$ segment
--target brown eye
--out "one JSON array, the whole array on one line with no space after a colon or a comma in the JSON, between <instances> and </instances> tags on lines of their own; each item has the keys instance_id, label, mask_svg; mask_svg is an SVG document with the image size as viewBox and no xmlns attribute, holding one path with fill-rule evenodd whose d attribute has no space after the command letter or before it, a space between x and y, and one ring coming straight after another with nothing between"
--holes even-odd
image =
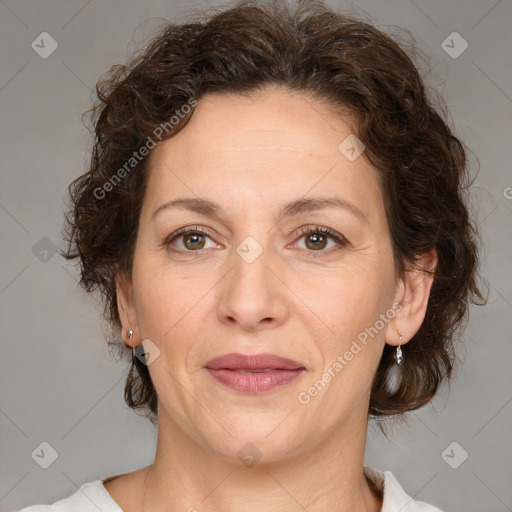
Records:
<instances>
[{"instance_id":1,"label":"brown eye","mask_svg":"<svg viewBox=\"0 0 512 512\"><path fill-rule=\"evenodd\" d=\"M324 249L327 244L327 237L321 234L317 233L313 233L305 236L306 241L306 245L308 249L313 250Z\"/></svg>"},{"instance_id":2,"label":"brown eye","mask_svg":"<svg viewBox=\"0 0 512 512\"><path fill-rule=\"evenodd\" d=\"M310 227L302 229L302 235L297 243L300 249L304 250L310 256L318 256L327 255L342 248L348 244L348 240L343 236L326 227L316 226L318 227Z\"/></svg>"},{"instance_id":3,"label":"brown eye","mask_svg":"<svg viewBox=\"0 0 512 512\"><path fill-rule=\"evenodd\" d=\"M164 245L182 252L191 252L206 249L216 248L216 244L206 230L199 226L191 226L180 229L172 234L165 240Z\"/></svg>"},{"instance_id":4,"label":"brown eye","mask_svg":"<svg viewBox=\"0 0 512 512\"><path fill-rule=\"evenodd\" d=\"M205 239L204 235L197 233L189 234L183 236L183 243L186 248L190 250L195 250L204 248L205 243Z\"/></svg>"}]
</instances>

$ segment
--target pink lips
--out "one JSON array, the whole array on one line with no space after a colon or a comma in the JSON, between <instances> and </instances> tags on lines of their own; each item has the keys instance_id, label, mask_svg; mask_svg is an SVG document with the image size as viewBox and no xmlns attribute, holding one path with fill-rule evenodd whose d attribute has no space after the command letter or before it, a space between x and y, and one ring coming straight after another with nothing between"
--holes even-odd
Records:
<instances>
[{"instance_id":1,"label":"pink lips","mask_svg":"<svg viewBox=\"0 0 512 512\"><path fill-rule=\"evenodd\" d=\"M217 357L207 362L205 367L214 378L223 384L235 390L250 393L256 393L268 391L290 382L299 376L306 369L301 364L289 359L270 354L263 354L247 355L232 353Z\"/></svg>"}]
</instances>

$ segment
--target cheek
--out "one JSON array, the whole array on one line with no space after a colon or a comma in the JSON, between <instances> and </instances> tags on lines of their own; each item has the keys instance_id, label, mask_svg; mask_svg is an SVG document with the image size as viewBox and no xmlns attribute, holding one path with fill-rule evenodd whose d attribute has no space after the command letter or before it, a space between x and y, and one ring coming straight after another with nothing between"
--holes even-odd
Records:
<instances>
[{"instance_id":1,"label":"cheek","mask_svg":"<svg viewBox=\"0 0 512 512\"><path fill-rule=\"evenodd\" d=\"M140 257L134 264L133 279L136 292L135 299L138 321L143 336L152 339L158 344L172 338L176 331L188 327L187 317L199 302L204 289L198 286L197 282L181 279L164 267L152 265L151 258Z\"/></svg>"},{"instance_id":2,"label":"cheek","mask_svg":"<svg viewBox=\"0 0 512 512\"><path fill-rule=\"evenodd\" d=\"M304 302L329 329L330 338L342 339L346 340L358 334L360 330L370 326L389 305L391 294L390 280L376 264L366 261L366 265L354 265L336 269L326 278L319 280L304 278L301 297Z\"/></svg>"},{"instance_id":3,"label":"cheek","mask_svg":"<svg viewBox=\"0 0 512 512\"><path fill-rule=\"evenodd\" d=\"M325 289L324 301L329 305L329 324L332 330L327 337L311 331L312 338L315 342L318 360L315 370L297 398L302 405L307 400L310 404L305 411L309 415L316 415L322 424L319 428L333 427L357 409L369 396L373 379L378 366L384 344L385 329L373 329L381 314L385 312L387 306L379 303L378 297L366 288L338 288Z\"/></svg>"},{"instance_id":4,"label":"cheek","mask_svg":"<svg viewBox=\"0 0 512 512\"><path fill-rule=\"evenodd\" d=\"M329 328L327 335L325 326L321 335L315 326L310 333L315 342L321 363L315 369L315 377L325 382L328 389L319 402L328 401L330 410L338 412L350 403L358 400L368 392L382 353L387 326L394 315L389 314L392 305L393 289L393 273L391 265L381 260L381 264L375 259L370 260L362 258L361 263L352 265L336 272L337 278L324 279L317 287L309 289L308 298L311 302L311 310L315 312Z\"/></svg>"}]
</instances>

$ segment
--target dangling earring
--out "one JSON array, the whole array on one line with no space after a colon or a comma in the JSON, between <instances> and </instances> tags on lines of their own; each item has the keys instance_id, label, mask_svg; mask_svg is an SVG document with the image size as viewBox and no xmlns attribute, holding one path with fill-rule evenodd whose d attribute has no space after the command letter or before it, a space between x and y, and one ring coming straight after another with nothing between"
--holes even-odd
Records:
<instances>
[{"instance_id":1,"label":"dangling earring","mask_svg":"<svg viewBox=\"0 0 512 512\"><path fill-rule=\"evenodd\" d=\"M404 362L404 358L401 347L401 343L403 335L397 328L397 332L398 334L400 339L400 343L396 350L396 352L394 356L396 363L400 365Z\"/></svg>"},{"instance_id":2,"label":"dangling earring","mask_svg":"<svg viewBox=\"0 0 512 512\"><path fill-rule=\"evenodd\" d=\"M134 333L133 329L129 329L131 330L128 330L127 335L129 339L133 339L132 338L134 334ZM132 365L135 361L135 347L132 347Z\"/></svg>"}]
</instances>

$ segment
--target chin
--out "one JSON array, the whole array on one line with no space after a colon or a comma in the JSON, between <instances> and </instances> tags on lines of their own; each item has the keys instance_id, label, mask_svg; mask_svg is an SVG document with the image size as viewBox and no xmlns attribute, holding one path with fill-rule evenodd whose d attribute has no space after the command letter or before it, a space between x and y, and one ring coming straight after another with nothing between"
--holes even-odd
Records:
<instances>
[{"instance_id":1,"label":"chin","mask_svg":"<svg viewBox=\"0 0 512 512\"><path fill-rule=\"evenodd\" d=\"M237 418L232 418L223 425L229 433L224 431L222 436L212 436L212 430L202 433L203 439L211 450L230 462L251 467L257 464L270 464L282 461L295 455L307 446L308 430L304 423L291 418L283 421L289 413L284 414L278 418L275 414L267 413L254 413L243 416L238 415ZM230 418L225 415L226 421Z\"/></svg>"}]
</instances>

